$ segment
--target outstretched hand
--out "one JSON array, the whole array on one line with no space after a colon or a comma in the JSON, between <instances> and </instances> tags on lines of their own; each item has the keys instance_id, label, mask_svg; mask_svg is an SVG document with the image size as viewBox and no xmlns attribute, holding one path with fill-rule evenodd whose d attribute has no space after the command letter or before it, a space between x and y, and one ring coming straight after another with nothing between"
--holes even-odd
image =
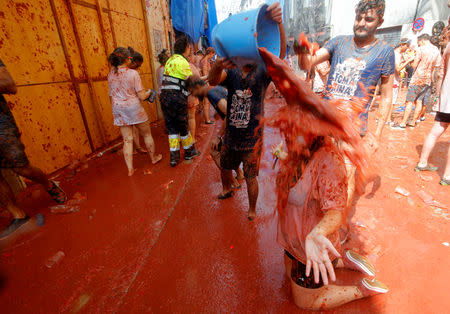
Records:
<instances>
[{"instance_id":1,"label":"outstretched hand","mask_svg":"<svg viewBox=\"0 0 450 314\"><path fill-rule=\"evenodd\" d=\"M309 277L312 267L314 274L315 283L319 283L321 276L323 281L324 285L328 285L328 275L332 281L335 281L336 279L333 266L329 257L329 252L335 256L340 258L340 255L329 240L326 237L319 233L311 232L307 237L305 241L305 248L307 261L306 268L306 276Z\"/></svg>"},{"instance_id":2,"label":"outstretched hand","mask_svg":"<svg viewBox=\"0 0 450 314\"><path fill-rule=\"evenodd\" d=\"M216 61L216 65L222 68L223 69L230 69L236 66L230 59L224 58L218 58Z\"/></svg>"},{"instance_id":3,"label":"outstretched hand","mask_svg":"<svg viewBox=\"0 0 450 314\"><path fill-rule=\"evenodd\" d=\"M281 6L279 2L275 2L277 3L274 3L267 8L266 17L271 20L279 24L282 24L282 10Z\"/></svg>"}]
</instances>

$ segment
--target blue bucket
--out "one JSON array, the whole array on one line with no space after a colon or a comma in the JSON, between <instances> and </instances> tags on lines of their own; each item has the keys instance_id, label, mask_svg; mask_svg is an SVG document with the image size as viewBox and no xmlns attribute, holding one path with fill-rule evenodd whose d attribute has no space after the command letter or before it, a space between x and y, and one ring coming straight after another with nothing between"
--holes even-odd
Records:
<instances>
[{"instance_id":1,"label":"blue bucket","mask_svg":"<svg viewBox=\"0 0 450 314\"><path fill-rule=\"evenodd\" d=\"M222 22L214 27L212 34L212 42L217 54L221 57L225 57L232 60L238 66L243 66L247 64L264 64L262 59L259 54L258 47L264 47L278 57L280 53L280 36L279 27L277 23L264 17L266 13L268 5L264 4L260 8L232 15Z\"/></svg>"}]
</instances>

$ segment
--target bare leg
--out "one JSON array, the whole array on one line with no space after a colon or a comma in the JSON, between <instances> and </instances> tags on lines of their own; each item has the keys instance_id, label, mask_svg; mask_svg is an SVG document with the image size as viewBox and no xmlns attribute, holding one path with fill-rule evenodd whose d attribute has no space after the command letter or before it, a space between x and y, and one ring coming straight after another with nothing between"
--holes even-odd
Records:
<instances>
[{"instance_id":1,"label":"bare leg","mask_svg":"<svg viewBox=\"0 0 450 314\"><path fill-rule=\"evenodd\" d=\"M342 286L330 285L315 289L309 289L298 286L291 278L291 286L294 302L299 308L314 310L335 308L339 306L364 297L363 295L357 286Z\"/></svg>"},{"instance_id":2,"label":"bare leg","mask_svg":"<svg viewBox=\"0 0 450 314\"><path fill-rule=\"evenodd\" d=\"M222 195L224 195L232 191L231 187L233 180L233 178L232 171L230 170L221 169L221 175L223 190Z\"/></svg>"},{"instance_id":3,"label":"bare leg","mask_svg":"<svg viewBox=\"0 0 450 314\"><path fill-rule=\"evenodd\" d=\"M447 123L440 122L436 121L433 126L424 143L421 154L418 166L423 167L427 166L429 157L438 139L445 131L448 127L449 124ZM448 158L447 161L447 169L449 168L448 166L448 162L450 158Z\"/></svg>"},{"instance_id":4,"label":"bare leg","mask_svg":"<svg viewBox=\"0 0 450 314\"><path fill-rule=\"evenodd\" d=\"M405 127L406 127L406 124L412 111L413 103L411 102L406 102L405 106L405 110L403 119L400 124L400 126Z\"/></svg>"},{"instance_id":5,"label":"bare leg","mask_svg":"<svg viewBox=\"0 0 450 314\"><path fill-rule=\"evenodd\" d=\"M120 129L123 139L124 144L123 145L123 151L124 157L128 170L128 176L132 176L134 174L133 161L133 133L132 126L121 126Z\"/></svg>"},{"instance_id":6,"label":"bare leg","mask_svg":"<svg viewBox=\"0 0 450 314\"><path fill-rule=\"evenodd\" d=\"M157 155L155 153L155 146L151 131L150 123L146 122L138 125L137 126L141 135L143 136L146 147L149 154L151 158L153 164L155 164L161 160L162 159L162 155L161 154Z\"/></svg>"},{"instance_id":7,"label":"bare leg","mask_svg":"<svg viewBox=\"0 0 450 314\"><path fill-rule=\"evenodd\" d=\"M416 104L414 112L413 118L410 125L413 126L415 126L416 122L419 118L422 111L423 105L422 101L421 100L418 100L417 102L416 100Z\"/></svg>"},{"instance_id":8,"label":"bare leg","mask_svg":"<svg viewBox=\"0 0 450 314\"><path fill-rule=\"evenodd\" d=\"M239 166L239 168L235 170L236 174L236 179L239 180L243 180L245 178L243 172L243 171Z\"/></svg>"},{"instance_id":9,"label":"bare leg","mask_svg":"<svg viewBox=\"0 0 450 314\"><path fill-rule=\"evenodd\" d=\"M8 184L1 174L0 175L0 206L6 208L11 214L15 219L25 218L26 214L22 209L17 206L13 192Z\"/></svg>"},{"instance_id":10,"label":"bare leg","mask_svg":"<svg viewBox=\"0 0 450 314\"><path fill-rule=\"evenodd\" d=\"M137 149L141 148L140 142L140 138L139 131L137 127L133 125L133 138L135 146L134 145L135 150L139 150Z\"/></svg>"},{"instance_id":11,"label":"bare leg","mask_svg":"<svg viewBox=\"0 0 450 314\"><path fill-rule=\"evenodd\" d=\"M52 187L52 183L49 181L47 176L43 171L38 168L34 167L31 165L27 165L27 166L20 168L16 168L12 169L13 171L21 176L38 183L42 185L43 185L46 190L50 189Z\"/></svg>"},{"instance_id":12,"label":"bare leg","mask_svg":"<svg viewBox=\"0 0 450 314\"><path fill-rule=\"evenodd\" d=\"M194 144L196 142L195 138L196 132L196 106L192 107L194 108L189 108L188 111L188 118L189 130L192 136Z\"/></svg>"},{"instance_id":13,"label":"bare leg","mask_svg":"<svg viewBox=\"0 0 450 314\"><path fill-rule=\"evenodd\" d=\"M259 189L258 182L256 177L252 178L246 178L247 189L249 201L248 220L253 220L256 216L256 205L258 197Z\"/></svg>"},{"instance_id":14,"label":"bare leg","mask_svg":"<svg viewBox=\"0 0 450 314\"><path fill-rule=\"evenodd\" d=\"M210 117L210 105L209 101L205 96L204 100L203 105L204 103L204 109L203 107L205 122L211 122Z\"/></svg>"},{"instance_id":15,"label":"bare leg","mask_svg":"<svg viewBox=\"0 0 450 314\"><path fill-rule=\"evenodd\" d=\"M447 155L447 159L446 166L443 177L444 180L450 180L450 145L448 151ZM448 126L450 124L447 124L447 128Z\"/></svg>"}]
</instances>

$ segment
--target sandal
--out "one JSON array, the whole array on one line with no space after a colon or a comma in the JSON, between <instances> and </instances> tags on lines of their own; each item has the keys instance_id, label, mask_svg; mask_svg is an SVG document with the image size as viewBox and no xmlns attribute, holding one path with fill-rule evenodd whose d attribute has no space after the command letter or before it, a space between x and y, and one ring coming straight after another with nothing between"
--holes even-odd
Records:
<instances>
[{"instance_id":1,"label":"sandal","mask_svg":"<svg viewBox=\"0 0 450 314\"><path fill-rule=\"evenodd\" d=\"M216 122L209 120L211 121L205 121L205 124L210 125L216 124L214 123Z\"/></svg>"},{"instance_id":2,"label":"sandal","mask_svg":"<svg viewBox=\"0 0 450 314\"><path fill-rule=\"evenodd\" d=\"M224 194L223 193L218 196L219 201L220 200L224 200L230 198L234 196L234 191L230 191Z\"/></svg>"},{"instance_id":3,"label":"sandal","mask_svg":"<svg viewBox=\"0 0 450 314\"><path fill-rule=\"evenodd\" d=\"M135 151L136 155L138 153L142 154L146 154L149 152L141 147L137 147L136 149L135 147Z\"/></svg>"},{"instance_id":4,"label":"sandal","mask_svg":"<svg viewBox=\"0 0 450 314\"><path fill-rule=\"evenodd\" d=\"M400 124L396 123L392 125L391 124L391 129L398 129L402 130L406 129L406 126L401 126Z\"/></svg>"},{"instance_id":5,"label":"sandal","mask_svg":"<svg viewBox=\"0 0 450 314\"><path fill-rule=\"evenodd\" d=\"M46 191L48 192L48 193L56 203L61 204L62 204L66 203L67 199L66 193L61 189L57 183L51 180L50 181L52 185L52 187Z\"/></svg>"},{"instance_id":6,"label":"sandal","mask_svg":"<svg viewBox=\"0 0 450 314\"><path fill-rule=\"evenodd\" d=\"M235 190L241 189L242 185L241 187L241 184L236 184L238 185L232 185L231 188Z\"/></svg>"},{"instance_id":7,"label":"sandal","mask_svg":"<svg viewBox=\"0 0 450 314\"><path fill-rule=\"evenodd\" d=\"M438 167L432 167L428 165L424 166L425 167L421 167L418 165L413 169L417 172L425 171L429 171L434 172L438 170Z\"/></svg>"},{"instance_id":8,"label":"sandal","mask_svg":"<svg viewBox=\"0 0 450 314\"><path fill-rule=\"evenodd\" d=\"M450 180L442 179L441 178L440 185L445 186L450 186Z\"/></svg>"}]
</instances>

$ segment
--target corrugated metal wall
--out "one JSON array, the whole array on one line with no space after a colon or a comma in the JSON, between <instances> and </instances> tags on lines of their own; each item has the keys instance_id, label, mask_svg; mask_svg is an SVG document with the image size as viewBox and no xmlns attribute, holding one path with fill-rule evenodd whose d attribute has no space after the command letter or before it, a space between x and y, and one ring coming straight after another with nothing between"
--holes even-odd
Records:
<instances>
[{"instance_id":1,"label":"corrugated metal wall","mask_svg":"<svg viewBox=\"0 0 450 314\"><path fill-rule=\"evenodd\" d=\"M143 54L145 60L140 72L145 88L152 88L154 83L154 60L156 52L148 44L152 39L149 24L144 14L148 5L156 1L161 15L165 15L164 4L158 0L151 1L131 0L36 0L23 2L15 0L2 0L0 4L0 56L18 85L18 93L14 96L6 96L21 131L27 153L32 163L48 172L54 171L106 145L120 136L119 129L113 126L112 115L106 78L109 70L107 55L117 46L131 46ZM151 120L157 120L157 115L155 105L144 104ZM167 29L164 23L163 33L166 39Z\"/></svg>"}]
</instances>

